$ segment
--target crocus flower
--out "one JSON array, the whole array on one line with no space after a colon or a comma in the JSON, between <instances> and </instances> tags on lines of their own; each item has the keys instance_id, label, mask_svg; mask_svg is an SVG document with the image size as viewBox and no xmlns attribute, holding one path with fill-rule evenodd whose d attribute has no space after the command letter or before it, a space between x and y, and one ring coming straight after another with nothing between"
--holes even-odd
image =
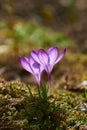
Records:
<instances>
[{"instance_id":1,"label":"crocus flower","mask_svg":"<svg viewBox=\"0 0 87 130\"><path fill-rule=\"evenodd\" d=\"M38 51L33 51L35 50L31 51L31 57L37 62L43 66L48 75L48 80L50 80L51 72L55 64L56 64L64 57L66 50L66 48L64 49L60 55L58 55L58 48L56 47L52 47L50 48L46 51L42 49L41 49Z\"/></svg>"},{"instance_id":2,"label":"crocus flower","mask_svg":"<svg viewBox=\"0 0 87 130\"><path fill-rule=\"evenodd\" d=\"M40 83L43 70L43 66L42 66L38 63L31 57L30 58L24 57L20 57L20 59L19 59L22 67L27 71L31 73L34 77L39 87L40 87Z\"/></svg>"}]
</instances>

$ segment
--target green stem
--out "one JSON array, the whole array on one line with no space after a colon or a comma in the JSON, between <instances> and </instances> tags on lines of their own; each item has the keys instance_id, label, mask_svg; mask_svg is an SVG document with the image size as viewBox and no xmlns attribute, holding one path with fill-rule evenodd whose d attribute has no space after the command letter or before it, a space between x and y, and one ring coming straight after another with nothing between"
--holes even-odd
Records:
<instances>
[{"instance_id":1,"label":"green stem","mask_svg":"<svg viewBox=\"0 0 87 130\"><path fill-rule=\"evenodd\" d=\"M48 86L47 95L49 96L50 95L50 91L51 81L51 74L48 74Z\"/></svg>"},{"instance_id":2,"label":"green stem","mask_svg":"<svg viewBox=\"0 0 87 130\"><path fill-rule=\"evenodd\" d=\"M40 87L41 86L37 87L38 89L38 94L41 99L42 96L42 91Z\"/></svg>"}]
</instances>

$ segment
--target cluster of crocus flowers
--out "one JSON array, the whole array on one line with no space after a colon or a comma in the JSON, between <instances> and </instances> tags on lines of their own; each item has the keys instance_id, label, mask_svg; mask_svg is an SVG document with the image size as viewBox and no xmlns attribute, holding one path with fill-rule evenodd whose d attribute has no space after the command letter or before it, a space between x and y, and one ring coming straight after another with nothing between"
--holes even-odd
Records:
<instances>
[{"instance_id":1,"label":"cluster of crocus flowers","mask_svg":"<svg viewBox=\"0 0 87 130\"><path fill-rule=\"evenodd\" d=\"M50 84L51 76L51 72L55 64L56 64L64 57L66 50L66 48L64 48L64 49L60 55L58 55L58 48L56 47L52 47L50 48L46 51L42 49L37 50L39 51L33 50L30 52L30 56L29 58L25 57L20 57L20 61L21 65L24 69L32 74L36 80L37 83L40 88L40 84L42 76L43 71L45 70L48 76L48 81Z\"/></svg>"}]
</instances>

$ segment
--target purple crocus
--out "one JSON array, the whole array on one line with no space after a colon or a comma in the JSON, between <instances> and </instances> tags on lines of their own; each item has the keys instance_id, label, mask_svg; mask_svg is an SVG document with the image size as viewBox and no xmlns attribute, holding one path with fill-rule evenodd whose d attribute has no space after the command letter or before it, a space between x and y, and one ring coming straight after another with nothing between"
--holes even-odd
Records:
<instances>
[{"instance_id":1,"label":"purple crocus","mask_svg":"<svg viewBox=\"0 0 87 130\"><path fill-rule=\"evenodd\" d=\"M56 47L52 47L50 48L46 51L42 49L41 49L38 51L33 51L35 50L31 51L31 56L34 60L40 64L42 65L40 66L43 66L48 75L48 81L50 81L51 72L55 64L56 64L64 57L66 50L66 48L64 48L64 49L60 55L58 55L58 48Z\"/></svg>"},{"instance_id":2,"label":"purple crocus","mask_svg":"<svg viewBox=\"0 0 87 130\"><path fill-rule=\"evenodd\" d=\"M44 69L43 66L42 66L38 63L31 57L30 58L24 57L20 57L20 62L22 67L27 71L31 73L34 77L39 87L40 87L40 83L43 70Z\"/></svg>"}]
</instances>

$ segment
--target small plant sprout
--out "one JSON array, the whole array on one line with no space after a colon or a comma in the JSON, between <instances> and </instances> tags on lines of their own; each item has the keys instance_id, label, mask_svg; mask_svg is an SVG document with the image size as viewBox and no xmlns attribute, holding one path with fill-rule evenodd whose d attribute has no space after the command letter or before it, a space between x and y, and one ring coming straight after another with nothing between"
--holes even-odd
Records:
<instances>
[{"instance_id":1,"label":"small plant sprout","mask_svg":"<svg viewBox=\"0 0 87 130\"><path fill-rule=\"evenodd\" d=\"M50 88L51 74L51 72L55 64L59 62L64 56L66 52L66 48L64 48L64 49L60 55L58 57L58 48L56 47L52 47L50 48L46 51L42 49L38 50L40 51L34 51L36 50L31 51L31 58L32 56L34 60L44 67L44 69L47 73L48 77L48 81L49 85L48 86L48 90Z\"/></svg>"},{"instance_id":2,"label":"small plant sprout","mask_svg":"<svg viewBox=\"0 0 87 130\"><path fill-rule=\"evenodd\" d=\"M20 57L20 62L22 67L27 71L31 73L34 77L40 89L40 85L42 73L44 69L43 66L42 66L35 61L31 56L30 58L24 57Z\"/></svg>"}]
</instances>

